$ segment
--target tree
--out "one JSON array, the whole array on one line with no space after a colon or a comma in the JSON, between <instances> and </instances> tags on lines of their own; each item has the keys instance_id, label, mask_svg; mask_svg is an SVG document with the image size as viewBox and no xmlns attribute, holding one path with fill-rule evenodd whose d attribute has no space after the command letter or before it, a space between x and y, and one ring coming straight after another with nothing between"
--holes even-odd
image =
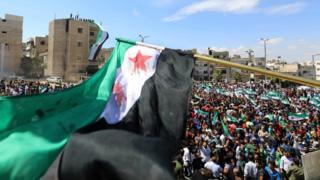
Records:
<instances>
[{"instance_id":1,"label":"tree","mask_svg":"<svg viewBox=\"0 0 320 180\"><path fill-rule=\"evenodd\" d=\"M23 57L21 60L21 69L22 69L25 76L29 78L38 78L42 76L43 76L44 72L45 64L44 66L43 60L41 60L34 58L27 57Z\"/></svg>"},{"instance_id":2,"label":"tree","mask_svg":"<svg viewBox=\"0 0 320 180\"><path fill-rule=\"evenodd\" d=\"M242 80L241 74L239 72L235 71L232 73L232 76L235 80L237 82L241 82Z\"/></svg>"},{"instance_id":3,"label":"tree","mask_svg":"<svg viewBox=\"0 0 320 180\"><path fill-rule=\"evenodd\" d=\"M222 78L223 78L222 73L220 69L215 69L213 73L214 80L215 79L217 82L221 82Z\"/></svg>"}]
</instances>

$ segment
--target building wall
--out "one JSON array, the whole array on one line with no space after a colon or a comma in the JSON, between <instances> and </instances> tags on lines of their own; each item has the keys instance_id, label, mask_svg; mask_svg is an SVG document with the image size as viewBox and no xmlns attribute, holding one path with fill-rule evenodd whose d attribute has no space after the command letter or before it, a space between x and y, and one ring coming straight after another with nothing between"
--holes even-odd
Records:
<instances>
[{"instance_id":1,"label":"building wall","mask_svg":"<svg viewBox=\"0 0 320 180\"><path fill-rule=\"evenodd\" d=\"M38 58L39 54L43 53L48 52L48 36L44 37L35 37L31 38L26 42L26 46L24 50L25 57L26 56L32 58Z\"/></svg>"},{"instance_id":2,"label":"building wall","mask_svg":"<svg viewBox=\"0 0 320 180\"><path fill-rule=\"evenodd\" d=\"M7 14L5 14L5 18L4 19L0 18L0 77L15 75L19 74L20 72L20 65L22 54L22 34L23 18L24 17Z\"/></svg>"},{"instance_id":3,"label":"building wall","mask_svg":"<svg viewBox=\"0 0 320 180\"><path fill-rule=\"evenodd\" d=\"M279 72L294 76L299 76L299 66L301 65L297 64L285 64L279 67Z\"/></svg>"},{"instance_id":4,"label":"building wall","mask_svg":"<svg viewBox=\"0 0 320 180\"><path fill-rule=\"evenodd\" d=\"M213 78L213 73L214 65L206 62L200 61L196 61L195 68L193 76L195 80L212 80Z\"/></svg>"},{"instance_id":5,"label":"building wall","mask_svg":"<svg viewBox=\"0 0 320 180\"><path fill-rule=\"evenodd\" d=\"M316 80L319 80L320 82L320 59L319 61L315 61L315 72Z\"/></svg>"},{"instance_id":6,"label":"building wall","mask_svg":"<svg viewBox=\"0 0 320 180\"><path fill-rule=\"evenodd\" d=\"M315 72L316 68L312 65L308 65L306 64L304 65L300 65L299 71L299 75L302 77L310 79L315 79L315 75L316 71Z\"/></svg>"},{"instance_id":7,"label":"building wall","mask_svg":"<svg viewBox=\"0 0 320 180\"><path fill-rule=\"evenodd\" d=\"M62 77L65 81L79 81L81 77L86 74L86 67L92 63L88 61L89 50L91 46L95 41L98 32L98 28L90 25L90 23L84 21L69 19L60 19L51 21L49 27L49 36L48 57L48 61L47 68L45 72L46 76L53 75Z\"/></svg>"}]
</instances>

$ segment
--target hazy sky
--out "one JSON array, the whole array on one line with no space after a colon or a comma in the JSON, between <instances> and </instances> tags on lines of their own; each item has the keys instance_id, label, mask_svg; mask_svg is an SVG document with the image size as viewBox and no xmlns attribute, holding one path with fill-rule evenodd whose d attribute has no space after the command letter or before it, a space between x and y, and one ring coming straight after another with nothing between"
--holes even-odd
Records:
<instances>
[{"instance_id":1,"label":"hazy sky","mask_svg":"<svg viewBox=\"0 0 320 180\"><path fill-rule=\"evenodd\" d=\"M55 18L68 18L70 13L79 14L81 18L90 18L102 23L105 28L110 32L111 37L107 43L108 47L113 46L115 42L115 37L123 37L135 40L139 40L138 34L150 35L146 42L167 47L183 49L196 48L202 51L209 46L218 50L228 50L233 54L238 54L246 56L245 51L250 48L254 50L256 56L263 56L263 45L258 41L262 37L269 38L268 49L268 57L273 58L280 56L289 61L302 61L311 60L311 55L320 53L320 0L314 0L125 0L110 1L100 0L0 0L0 18L6 13L24 16L24 31L23 35L24 41L29 37L47 34L49 21Z\"/></svg>"}]
</instances>

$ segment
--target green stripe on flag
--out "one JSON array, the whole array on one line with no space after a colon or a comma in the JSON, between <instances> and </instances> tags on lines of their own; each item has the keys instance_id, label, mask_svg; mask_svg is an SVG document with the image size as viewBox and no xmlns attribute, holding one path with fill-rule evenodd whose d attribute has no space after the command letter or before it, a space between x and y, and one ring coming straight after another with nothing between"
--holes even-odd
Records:
<instances>
[{"instance_id":1,"label":"green stripe on flag","mask_svg":"<svg viewBox=\"0 0 320 180\"><path fill-rule=\"evenodd\" d=\"M273 122L274 121L274 117L273 114L269 114L265 116L265 117L269 119L269 121Z\"/></svg>"},{"instance_id":2,"label":"green stripe on flag","mask_svg":"<svg viewBox=\"0 0 320 180\"><path fill-rule=\"evenodd\" d=\"M5 97L0 97L0 114L1 118L0 125L0 179L38 179L45 173L47 169L56 158L68 140L71 134L80 128L94 122L101 114L111 93L116 74L117 68L121 65L125 52L133 45L127 43L117 42L113 52L106 64L93 76L88 80L81 84L72 88L56 93L27 96Z\"/></svg>"},{"instance_id":3,"label":"green stripe on flag","mask_svg":"<svg viewBox=\"0 0 320 180\"><path fill-rule=\"evenodd\" d=\"M214 115L212 119L212 123L214 126L217 122L219 113L216 111L215 110Z\"/></svg>"},{"instance_id":4,"label":"green stripe on flag","mask_svg":"<svg viewBox=\"0 0 320 180\"><path fill-rule=\"evenodd\" d=\"M277 100L281 100L281 94L277 92L273 91L269 91L267 94L267 96L271 99Z\"/></svg>"},{"instance_id":5,"label":"green stripe on flag","mask_svg":"<svg viewBox=\"0 0 320 180\"><path fill-rule=\"evenodd\" d=\"M279 118L279 123L282 128L286 128L286 123L280 116Z\"/></svg>"},{"instance_id":6,"label":"green stripe on flag","mask_svg":"<svg viewBox=\"0 0 320 180\"><path fill-rule=\"evenodd\" d=\"M229 122L232 122L239 123L238 119L231 115L227 113L226 116L228 117L226 117Z\"/></svg>"},{"instance_id":7,"label":"green stripe on flag","mask_svg":"<svg viewBox=\"0 0 320 180\"><path fill-rule=\"evenodd\" d=\"M306 113L292 113L290 112L288 116L288 119L292 121L297 121L304 120L309 118L309 115Z\"/></svg>"},{"instance_id":8,"label":"green stripe on flag","mask_svg":"<svg viewBox=\"0 0 320 180\"><path fill-rule=\"evenodd\" d=\"M230 136L229 129L228 128L222 120L221 122L222 126L224 135L226 136Z\"/></svg>"},{"instance_id":9,"label":"green stripe on flag","mask_svg":"<svg viewBox=\"0 0 320 180\"><path fill-rule=\"evenodd\" d=\"M288 99L283 99L281 100L282 104L289 105L290 103Z\"/></svg>"}]
</instances>

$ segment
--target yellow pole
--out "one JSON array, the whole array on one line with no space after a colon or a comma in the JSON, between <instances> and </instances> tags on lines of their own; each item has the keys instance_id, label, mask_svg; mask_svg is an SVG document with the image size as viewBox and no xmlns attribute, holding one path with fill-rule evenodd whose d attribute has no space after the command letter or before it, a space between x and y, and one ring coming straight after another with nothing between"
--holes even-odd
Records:
<instances>
[{"instance_id":1,"label":"yellow pole","mask_svg":"<svg viewBox=\"0 0 320 180\"><path fill-rule=\"evenodd\" d=\"M320 81L319 81L297 77L276 72L255 67L248 66L240 64L227 61L214 58L200 55L199 54L195 54L194 57L202 61L218 64L228 67L237 68L244 70L251 71L249 72L254 72L266 75L272 77L278 78L280 79L289 81L304 85L314 87L320 87Z\"/></svg>"}]
</instances>

